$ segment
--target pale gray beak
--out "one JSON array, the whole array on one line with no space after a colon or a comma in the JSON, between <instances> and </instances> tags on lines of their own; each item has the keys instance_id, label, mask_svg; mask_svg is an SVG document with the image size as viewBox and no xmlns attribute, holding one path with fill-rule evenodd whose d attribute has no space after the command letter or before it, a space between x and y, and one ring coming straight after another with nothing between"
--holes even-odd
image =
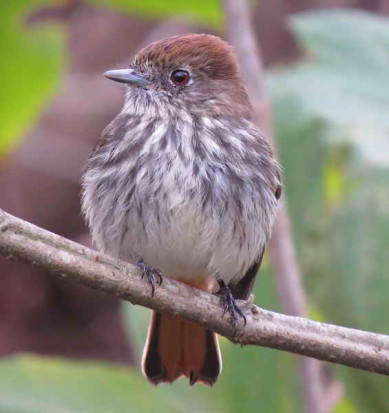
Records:
<instances>
[{"instance_id":1,"label":"pale gray beak","mask_svg":"<svg viewBox=\"0 0 389 413\"><path fill-rule=\"evenodd\" d=\"M146 86L152 83L142 76L138 74L136 74L133 70L129 69L121 69L119 70L111 70L104 73L104 76L111 80L121 83L128 84L132 86Z\"/></svg>"}]
</instances>

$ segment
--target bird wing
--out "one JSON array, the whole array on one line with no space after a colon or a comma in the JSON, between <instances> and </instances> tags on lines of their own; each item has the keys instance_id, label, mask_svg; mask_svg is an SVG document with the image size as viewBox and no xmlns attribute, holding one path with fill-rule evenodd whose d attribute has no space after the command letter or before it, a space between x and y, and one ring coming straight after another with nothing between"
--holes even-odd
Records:
<instances>
[{"instance_id":1,"label":"bird wing","mask_svg":"<svg viewBox=\"0 0 389 413\"><path fill-rule=\"evenodd\" d=\"M235 299L239 299L246 300L250 295L254 285L256 276L261 264L265 248L263 248L262 252L258 261L253 264L246 273L244 277L237 283L233 285L228 286L230 289L232 294Z\"/></svg>"},{"instance_id":2,"label":"bird wing","mask_svg":"<svg viewBox=\"0 0 389 413\"><path fill-rule=\"evenodd\" d=\"M233 285L229 285L230 291L231 289L232 294L235 299L239 299L246 300L250 295L254 286L255 280L262 261L265 250L264 246L258 260L251 266L242 279L237 283ZM275 196L277 200L279 200L282 192L282 188L280 184L277 184L274 191Z\"/></svg>"}]
</instances>

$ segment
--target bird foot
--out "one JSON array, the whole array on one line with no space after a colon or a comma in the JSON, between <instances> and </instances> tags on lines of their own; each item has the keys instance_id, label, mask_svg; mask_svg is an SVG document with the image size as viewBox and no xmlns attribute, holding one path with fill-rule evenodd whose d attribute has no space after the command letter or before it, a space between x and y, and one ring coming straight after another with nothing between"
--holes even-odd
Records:
<instances>
[{"instance_id":1,"label":"bird foot","mask_svg":"<svg viewBox=\"0 0 389 413\"><path fill-rule=\"evenodd\" d=\"M230 316L230 322L232 326L235 334L237 330L239 319L243 319L244 325L245 327L247 320L245 316L237 304L237 300L233 296L229 287L223 284L220 284L220 289L215 294L219 296L223 307L223 311L222 316L224 316L227 312Z\"/></svg>"},{"instance_id":2,"label":"bird foot","mask_svg":"<svg viewBox=\"0 0 389 413\"><path fill-rule=\"evenodd\" d=\"M155 290L155 284L161 285L163 280L162 274L160 270L152 266L148 265L144 263L143 259L142 259L138 261L136 265L141 269L142 273L142 279L146 278L147 282L151 285L152 292L152 296L154 296Z\"/></svg>"}]
</instances>

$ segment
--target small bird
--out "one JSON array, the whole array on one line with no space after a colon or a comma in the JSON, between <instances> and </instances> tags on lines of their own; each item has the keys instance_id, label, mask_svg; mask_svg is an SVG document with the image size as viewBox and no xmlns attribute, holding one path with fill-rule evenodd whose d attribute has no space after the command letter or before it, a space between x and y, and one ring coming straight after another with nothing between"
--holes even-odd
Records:
<instances>
[{"instance_id":1,"label":"small bird","mask_svg":"<svg viewBox=\"0 0 389 413\"><path fill-rule=\"evenodd\" d=\"M280 168L265 138L251 121L252 111L246 89L241 79L236 56L231 46L218 37L206 34L188 34L151 43L139 52L128 68L105 72L107 78L126 85L125 101L121 111L107 127L88 160L83 180L82 207L96 246L103 252L138 265L153 290L162 282L162 274L199 289L215 293L218 284L224 311L235 328L244 316L235 299L247 299L251 292L274 221L281 192ZM185 376L192 385L198 382L213 386L221 371L221 357L216 334L196 324L168 315L153 312L143 356L142 366L145 376L155 385Z\"/></svg>"}]
</instances>

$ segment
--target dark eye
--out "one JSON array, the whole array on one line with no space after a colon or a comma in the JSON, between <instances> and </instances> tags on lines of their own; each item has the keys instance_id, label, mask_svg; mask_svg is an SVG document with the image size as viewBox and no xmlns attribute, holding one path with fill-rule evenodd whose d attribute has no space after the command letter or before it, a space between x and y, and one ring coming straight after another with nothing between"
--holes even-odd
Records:
<instances>
[{"instance_id":1,"label":"dark eye","mask_svg":"<svg viewBox=\"0 0 389 413\"><path fill-rule=\"evenodd\" d=\"M190 76L188 72L183 70L175 70L171 75L171 79L174 84L181 86L186 84L189 82Z\"/></svg>"}]
</instances>

